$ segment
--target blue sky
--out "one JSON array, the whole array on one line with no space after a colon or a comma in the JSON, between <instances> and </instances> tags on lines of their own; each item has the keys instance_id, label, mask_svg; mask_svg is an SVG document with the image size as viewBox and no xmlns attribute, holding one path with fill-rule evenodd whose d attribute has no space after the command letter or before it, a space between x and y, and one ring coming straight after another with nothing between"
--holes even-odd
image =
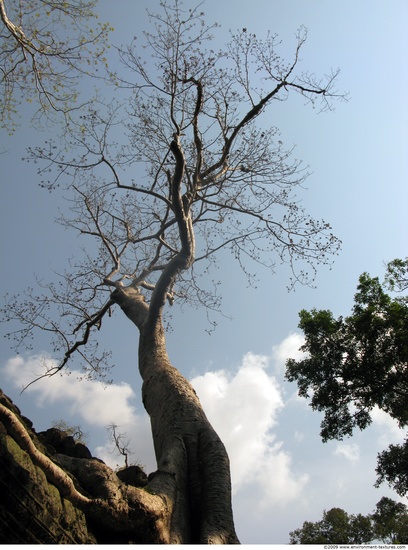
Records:
<instances>
[{"instance_id":1,"label":"blue sky","mask_svg":"<svg viewBox=\"0 0 408 550\"><path fill-rule=\"evenodd\" d=\"M408 5L405 0L381 1L266 0L208 0L202 5L208 19L222 25L215 35L220 46L230 30L243 28L262 36L269 30L281 36L287 56L294 50L296 29L303 25L310 31L303 52L304 67L319 74L341 67L339 87L350 92L350 101L338 104L335 113L319 114L297 98L276 105L262 117L262 124L279 126L285 146L296 145L295 154L313 171L301 195L304 207L315 217L327 219L344 245L331 270L322 267L317 277L317 289L299 288L289 294L286 289L290 273L286 266L277 264L276 275L260 271L257 289L250 288L230 257L220 257L218 274L222 283L224 317L217 317L217 330L209 337L205 312L186 308L174 314L172 331L168 336L168 350L173 363L194 384L211 421L227 445L232 463L236 528L243 543L286 543L290 532L306 521L320 520L323 510L338 506L350 513L370 513L383 495L399 500L386 486L374 490L376 454L390 444L402 441L403 435L385 415L377 411L372 427L348 440L323 444L318 437L320 417L296 396L296 386L284 382L284 360L297 352L301 339L297 327L299 310L312 307L330 309L337 315L349 313L358 278L363 271L382 276L386 260L407 256L408 154L408 37ZM108 444L105 426L114 420L130 437L135 459L154 471L148 423L139 398L141 382L136 366L137 333L119 312L102 333L114 353L113 385L105 390L98 382L78 382L75 375L42 381L20 395L19 389L38 369L38 354L48 351L40 334L34 342L32 352L16 357L4 340L0 353L0 386L33 421L37 431L48 428L52 420L63 418L69 423L80 423L88 433L91 452L115 465L117 461ZM2 134L0 162L2 178L1 223L1 286L3 293L18 293L35 282L34 274L46 280L62 267L80 244L77 238L53 222L63 204L61 197L39 189L34 166L21 161L27 146L47 138L29 127L22 109L22 126L13 138ZM146 27L145 7L158 5L158 0L117 0L101 0L98 11L102 20L109 20L114 27L113 42L123 45Z\"/></svg>"}]
</instances>

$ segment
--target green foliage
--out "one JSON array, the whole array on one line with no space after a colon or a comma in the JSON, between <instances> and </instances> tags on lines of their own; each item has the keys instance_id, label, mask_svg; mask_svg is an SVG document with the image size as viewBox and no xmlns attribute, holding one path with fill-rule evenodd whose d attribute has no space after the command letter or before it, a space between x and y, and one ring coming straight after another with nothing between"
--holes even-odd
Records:
<instances>
[{"instance_id":1,"label":"green foliage","mask_svg":"<svg viewBox=\"0 0 408 550\"><path fill-rule=\"evenodd\" d=\"M328 511L324 511L322 520L315 522L305 521L302 527L290 533L290 544L365 544L379 540L387 544L406 544L408 540L408 508L404 504L396 502L391 499L384 497L377 503L374 513L366 516L361 514L350 515L340 508L333 508Z\"/></svg>"},{"instance_id":2,"label":"green foliage","mask_svg":"<svg viewBox=\"0 0 408 550\"><path fill-rule=\"evenodd\" d=\"M378 487L382 482L387 481L401 497L408 493L408 439L406 439L403 445L391 444L388 449L378 454L378 458L376 472L378 476L375 486Z\"/></svg>"},{"instance_id":3,"label":"green foliage","mask_svg":"<svg viewBox=\"0 0 408 550\"><path fill-rule=\"evenodd\" d=\"M296 530L290 533L290 544L362 544L367 543L373 540L373 532L370 519L360 514L356 515L348 515L345 511L340 508L333 508L328 511L324 511L322 520L317 522L304 522L303 527Z\"/></svg>"},{"instance_id":4,"label":"green foliage","mask_svg":"<svg viewBox=\"0 0 408 550\"><path fill-rule=\"evenodd\" d=\"M387 264L387 272L385 280L389 290L397 292L402 292L408 289L408 257L404 260L400 259L396 259L392 261ZM403 300L407 301L408 297L404 297Z\"/></svg>"},{"instance_id":5,"label":"green foliage","mask_svg":"<svg viewBox=\"0 0 408 550\"><path fill-rule=\"evenodd\" d=\"M300 326L305 336L305 343L301 349L308 355L299 361L287 360L286 380L297 382L300 396L308 398L313 409L325 413L321 426L321 436L324 441L351 436L355 427L365 429L371 422L371 410L377 406L396 420L401 428L408 424L408 304L404 297L393 298L384 291L386 287L401 291L406 290L407 260L395 260L389 264L385 284L365 273L360 276L352 314L348 317L335 319L329 310L300 311ZM400 494L406 492L408 471L406 459L407 453L406 448L395 446L381 457L382 467L377 472L381 477L397 487ZM390 461L394 459L393 465L406 468L398 472L390 468Z\"/></svg>"},{"instance_id":6,"label":"green foliage","mask_svg":"<svg viewBox=\"0 0 408 550\"><path fill-rule=\"evenodd\" d=\"M376 504L376 509L372 515L373 526L375 538L386 544L404 544L408 543L408 507L402 503L396 502L389 498L384 497Z\"/></svg>"}]
</instances>

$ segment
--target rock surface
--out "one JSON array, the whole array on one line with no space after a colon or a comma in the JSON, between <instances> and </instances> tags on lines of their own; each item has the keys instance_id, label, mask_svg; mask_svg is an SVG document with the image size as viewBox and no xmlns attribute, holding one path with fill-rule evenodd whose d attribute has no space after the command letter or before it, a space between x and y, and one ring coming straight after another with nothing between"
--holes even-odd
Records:
<instances>
[{"instance_id":1,"label":"rock surface","mask_svg":"<svg viewBox=\"0 0 408 550\"><path fill-rule=\"evenodd\" d=\"M117 537L91 519L62 495L60 490L48 480L42 468L35 464L29 454L22 447L0 416L0 544L73 544L122 543L137 542L134 532L132 541L117 535ZM87 461L91 464L96 462L85 445L78 443L70 436L54 428L37 434L29 420L22 416L20 411L0 389L0 403L13 412L25 428L38 450L60 466L69 460L63 460L66 456ZM133 486L144 486L147 478L143 471L137 467L122 470L117 478L114 472L103 465L109 475L116 479L118 484ZM88 495L71 473L69 474L77 488L85 495Z\"/></svg>"}]
</instances>

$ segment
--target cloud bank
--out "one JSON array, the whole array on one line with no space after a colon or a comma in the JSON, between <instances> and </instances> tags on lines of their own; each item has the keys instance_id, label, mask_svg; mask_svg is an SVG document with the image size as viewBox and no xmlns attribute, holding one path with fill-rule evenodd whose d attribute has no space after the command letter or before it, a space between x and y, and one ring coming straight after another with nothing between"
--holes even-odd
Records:
<instances>
[{"instance_id":1,"label":"cloud bank","mask_svg":"<svg viewBox=\"0 0 408 550\"><path fill-rule=\"evenodd\" d=\"M80 379L81 372L73 370L71 375L56 375L41 380L29 386L25 391L33 396L36 406L40 409L39 414L48 414L49 426L52 420L61 418L69 424L80 424L85 433L100 428L99 443L92 451L94 456L100 458L113 467L123 463L123 459L119 459L119 455L115 453L106 428L113 423L117 425L119 433L125 433L130 442L130 450L134 449L136 460L155 470L148 416L137 409L134 403L136 397L130 385L124 382L107 385L95 380ZM44 372L44 362L47 369L56 365L53 359L42 355L36 355L26 358L19 356L11 358L2 370L3 377L13 384L15 388L23 388Z\"/></svg>"},{"instance_id":2,"label":"cloud bank","mask_svg":"<svg viewBox=\"0 0 408 550\"><path fill-rule=\"evenodd\" d=\"M275 377L266 372L270 365L270 359L266 356L249 353L244 356L241 364L233 374L220 370L195 377L191 382L199 397L210 421L226 446L231 462L231 470L234 492L238 493L249 485L256 485L262 495L261 500L268 498L269 502L276 499L282 502L297 498L307 482L307 475L296 476L291 469L291 456L283 450L283 443L277 440L272 429L277 425L279 413L284 406L281 389Z\"/></svg>"},{"instance_id":3,"label":"cloud bank","mask_svg":"<svg viewBox=\"0 0 408 550\"><path fill-rule=\"evenodd\" d=\"M284 363L288 357L299 359L302 336L293 333L272 349L270 356L247 353L236 367L230 370L211 370L191 380L209 419L225 444L231 461L234 514L241 542L255 543L288 542L288 532L302 525L304 520L315 521L321 518L322 510L338 506L352 513L369 513L383 494L395 499L395 494L383 487L380 492L374 488L376 454L390 442L400 441L403 435L391 418L381 411L373 411L373 427L349 441L322 444L319 435L319 419L303 399L297 397L296 385L283 385ZM148 473L156 469L149 420L142 407L139 397L128 383L118 381L106 387L100 381L78 380L80 373L73 371L71 376L57 376L39 381L28 388L24 394L30 398L30 412L23 410L33 421L36 427L41 423L46 430L53 420L61 418L69 424L78 425L92 436L91 452L113 467L124 464L123 458L113 453L113 445L105 428L113 422L129 441L130 450L134 452L130 460L142 464ZM4 392L9 388L21 388L43 373L43 358L39 356L24 357L18 356L9 360L0 372ZM49 367L54 365L52 358L46 358Z\"/></svg>"},{"instance_id":4,"label":"cloud bank","mask_svg":"<svg viewBox=\"0 0 408 550\"><path fill-rule=\"evenodd\" d=\"M260 502L266 500L290 501L298 497L307 483L307 475L297 475L292 472L291 457L274 433L280 413L284 406L282 391L277 380L271 373L271 357L247 353L234 371L213 370L191 380L209 419L225 444L230 457L234 494L255 485L260 493ZM90 432L96 428L105 428L112 423L118 424L118 432L126 434L130 449L135 452L136 461L140 462L150 471L156 468L152 446L148 416L135 406L136 396L128 383L120 382L106 386L99 381L87 380L78 380L80 373L73 371L71 376L55 376L41 380L27 388L26 392L32 396L37 407L44 410L56 405L68 424L67 414L75 417L72 423L80 423L83 429ZM25 386L44 371L44 360L48 368L55 365L52 358L36 355L25 358L19 356L11 358L2 370L3 376L17 388ZM113 446L106 432L92 450L93 454L114 467L124 461L112 452ZM296 351L299 346L299 339L291 336L282 343L282 348L276 347L273 353L278 360L291 350Z\"/></svg>"}]
</instances>

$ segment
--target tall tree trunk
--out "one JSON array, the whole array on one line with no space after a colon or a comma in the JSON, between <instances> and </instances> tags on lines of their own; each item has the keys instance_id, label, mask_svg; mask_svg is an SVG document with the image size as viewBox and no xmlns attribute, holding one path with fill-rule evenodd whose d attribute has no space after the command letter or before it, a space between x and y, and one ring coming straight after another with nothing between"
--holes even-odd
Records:
<instances>
[{"instance_id":1,"label":"tall tree trunk","mask_svg":"<svg viewBox=\"0 0 408 550\"><path fill-rule=\"evenodd\" d=\"M170 522L171 543L239 544L234 527L231 500L231 486L229 460L225 447L207 419L196 394L189 382L171 364L167 354L164 329L161 323L147 324L148 307L137 289L121 287L111 295L126 314L138 327L140 332L139 347L139 369L143 380L142 395L144 406L151 419L152 433L158 469L151 477L148 488L168 495L168 499L174 499L172 516Z\"/></svg>"}]
</instances>

